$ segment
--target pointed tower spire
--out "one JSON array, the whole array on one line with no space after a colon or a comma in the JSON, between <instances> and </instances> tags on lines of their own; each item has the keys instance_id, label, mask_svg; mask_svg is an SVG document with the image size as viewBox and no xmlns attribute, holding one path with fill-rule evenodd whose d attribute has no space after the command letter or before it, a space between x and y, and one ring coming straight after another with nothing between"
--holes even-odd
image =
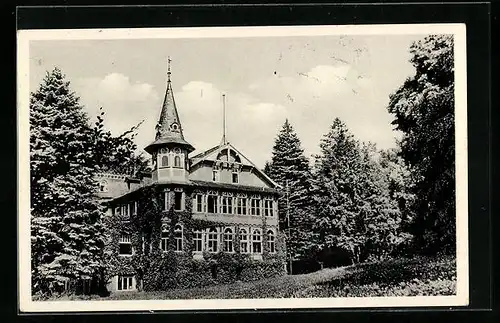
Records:
<instances>
[{"instance_id":1,"label":"pointed tower spire","mask_svg":"<svg viewBox=\"0 0 500 323\"><path fill-rule=\"evenodd\" d=\"M177 143L186 146L189 151L193 151L194 149L184 138L183 131L179 116L178 114L171 82L171 60L169 55L167 62L167 85L162 107L156 129L155 142L144 149L149 152L154 150L153 147L164 143Z\"/></svg>"}]
</instances>

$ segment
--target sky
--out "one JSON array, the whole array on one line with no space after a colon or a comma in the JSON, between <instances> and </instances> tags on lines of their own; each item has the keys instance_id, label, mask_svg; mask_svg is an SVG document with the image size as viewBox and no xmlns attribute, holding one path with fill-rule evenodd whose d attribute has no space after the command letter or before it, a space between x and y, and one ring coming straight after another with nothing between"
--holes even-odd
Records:
<instances>
[{"instance_id":1,"label":"sky","mask_svg":"<svg viewBox=\"0 0 500 323\"><path fill-rule=\"evenodd\" d=\"M414 40L422 39L424 35L347 35L343 36L311 36L289 37L151 39L89 40L39 40L30 42L30 91L36 91L46 72L58 66L70 82L72 90L76 92L91 120L95 120L101 106L105 114L105 127L117 135L144 120L135 139L140 153L154 138L154 127L158 120L166 86L167 58L171 57L172 85L185 139L196 148L194 154L219 144L222 136L222 94L226 94L226 138L242 153L261 168L270 159L275 138L287 118L291 123L301 141L306 157L319 153L319 143L336 117L341 119L359 140L375 142L382 149L394 147L400 134L393 130L392 117L387 111L389 96L415 71L410 63L409 47Z\"/></svg>"}]
</instances>

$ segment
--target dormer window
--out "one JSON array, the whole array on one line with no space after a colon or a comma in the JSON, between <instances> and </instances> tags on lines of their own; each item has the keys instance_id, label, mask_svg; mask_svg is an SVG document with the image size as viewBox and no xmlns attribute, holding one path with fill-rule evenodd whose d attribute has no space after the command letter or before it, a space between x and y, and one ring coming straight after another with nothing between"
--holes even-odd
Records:
<instances>
[{"instance_id":1,"label":"dormer window","mask_svg":"<svg viewBox=\"0 0 500 323\"><path fill-rule=\"evenodd\" d=\"M100 182L99 185L99 192L106 192L108 191L107 186L107 181L104 180Z\"/></svg>"},{"instance_id":2,"label":"dormer window","mask_svg":"<svg viewBox=\"0 0 500 323\"><path fill-rule=\"evenodd\" d=\"M174 131L178 131L179 129L179 127L177 123L172 123L170 127L171 130Z\"/></svg>"}]
</instances>

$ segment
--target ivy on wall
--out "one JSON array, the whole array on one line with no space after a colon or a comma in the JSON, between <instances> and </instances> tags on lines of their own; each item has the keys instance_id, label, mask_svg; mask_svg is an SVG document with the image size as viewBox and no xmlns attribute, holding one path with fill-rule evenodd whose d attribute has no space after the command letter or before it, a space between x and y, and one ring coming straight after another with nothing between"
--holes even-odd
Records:
<instances>
[{"instance_id":1,"label":"ivy on wall","mask_svg":"<svg viewBox=\"0 0 500 323\"><path fill-rule=\"evenodd\" d=\"M138 202L137 213L131 216L129 221L124 221L119 215L113 214L108 216L106 221L108 240L106 251L106 269L105 278L108 282L114 275L131 274L136 275L138 289L149 290L161 290L170 288L203 286L213 284L255 280L285 274L283 246L283 238L278 231L276 237L276 253L269 253L267 239L267 223L264 215L262 227L262 260L254 260L247 254L240 254L239 224L234 224L235 230L233 237L233 243L234 253L221 252L217 253L204 252L202 259L193 259L193 252L194 248L192 236L193 231L214 227L221 227L228 226L226 222L211 221L192 218L192 190L185 188L185 202L183 211L174 211L172 206L169 210L163 210L164 200L164 187L156 184L141 189L131 194L129 198ZM120 256L118 243L121 234L129 234L134 252L132 256ZM183 224L183 252L175 252L175 240L174 229L177 223ZM163 226L167 226L168 234L167 252L162 251L160 247L161 235ZM169 194L170 200L169 205L173 206L173 194Z\"/></svg>"}]
</instances>

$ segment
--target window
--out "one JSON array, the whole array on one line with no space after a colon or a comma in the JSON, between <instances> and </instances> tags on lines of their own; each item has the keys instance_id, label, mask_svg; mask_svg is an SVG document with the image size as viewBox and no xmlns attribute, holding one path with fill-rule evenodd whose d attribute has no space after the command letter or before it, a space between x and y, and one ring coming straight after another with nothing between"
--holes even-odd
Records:
<instances>
[{"instance_id":1,"label":"window","mask_svg":"<svg viewBox=\"0 0 500 323\"><path fill-rule=\"evenodd\" d=\"M247 211L246 209L247 207L247 202L246 198L237 197L237 202L236 213L239 215L246 215Z\"/></svg>"},{"instance_id":2,"label":"window","mask_svg":"<svg viewBox=\"0 0 500 323\"><path fill-rule=\"evenodd\" d=\"M158 196L158 202L159 208L160 206L162 210L168 210L168 192L163 192L165 193L160 193Z\"/></svg>"},{"instance_id":3,"label":"window","mask_svg":"<svg viewBox=\"0 0 500 323\"><path fill-rule=\"evenodd\" d=\"M132 255L132 248L131 239L129 235L122 235L119 240L119 255Z\"/></svg>"},{"instance_id":4,"label":"window","mask_svg":"<svg viewBox=\"0 0 500 323\"><path fill-rule=\"evenodd\" d=\"M239 183L239 174L237 172L233 172L232 175L232 183Z\"/></svg>"},{"instance_id":5,"label":"window","mask_svg":"<svg viewBox=\"0 0 500 323\"><path fill-rule=\"evenodd\" d=\"M121 209L118 205L116 208L115 206L115 215L116 215L120 216L121 214Z\"/></svg>"},{"instance_id":6,"label":"window","mask_svg":"<svg viewBox=\"0 0 500 323\"><path fill-rule=\"evenodd\" d=\"M273 215L273 201L271 200L265 200L264 203L264 215L272 217Z\"/></svg>"},{"instance_id":7,"label":"window","mask_svg":"<svg viewBox=\"0 0 500 323\"><path fill-rule=\"evenodd\" d=\"M244 229L240 229L239 235L240 245L240 253L247 253L249 252L248 247L248 238L247 231Z\"/></svg>"},{"instance_id":8,"label":"window","mask_svg":"<svg viewBox=\"0 0 500 323\"><path fill-rule=\"evenodd\" d=\"M193 239L194 251L197 252L202 252L203 250L203 232L200 230L195 230L193 233Z\"/></svg>"},{"instance_id":9,"label":"window","mask_svg":"<svg viewBox=\"0 0 500 323\"><path fill-rule=\"evenodd\" d=\"M222 212L220 213L227 214L232 214L232 197L223 196L222 199Z\"/></svg>"},{"instance_id":10,"label":"window","mask_svg":"<svg viewBox=\"0 0 500 323\"><path fill-rule=\"evenodd\" d=\"M217 210L217 196L213 195L209 195L207 198L208 209L208 213L218 213Z\"/></svg>"},{"instance_id":11,"label":"window","mask_svg":"<svg viewBox=\"0 0 500 323\"><path fill-rule=\"evenodd\" d=\"M101 181L99 184L99 191L102 192L107 192L107 181L103 180L105 181Z\"/></svg>"},{"instance_id":12,"label":"window","mask_svg":"<svg viewBox=\"0 0 500 323\"><path fill-rule=\"evenodd\" d=\"M214 253L218 251L218 234L217 229L213 228L211 228L208 233L208 251L210 252L214 252Z\"/></svg>"},{"instance_id":13,"label":"window","mask_svg":"<svg viewBox=\"0 0 500 323\"><path fill-rule=\"evenodd\" d=\"M181 168L181 160L180 156L176 155L174 158L174 167Z\"/></svg>"},{"instance_id":14,"label":"window","mask_svg":"<svg viewBox=\"0 0 500 323\"><path fill-rule=\"evenodd\" d=\"M160 245L160 249L165 252L168 250L168 235L169 237L168 227L166 226L162 226L161 239Z\"/></svg>"},{"instance_id":15,"label":"window","mask_svg":"<svg viewBox=\"0 0 500 323\"><path fill-rule=\"evenodd\" d=\"M125 205L121 205L121 215L126 218L128 218L130 216L129 211L129 205L127 204L123 204Z\"/></svg>"},{"instance_id":16,"label":"window","mask_svg":"<svg viewBox=\"0 0 500 323\"><path fill-rule=\"evenodd\" d=\"M203 195L199 194L197 194L194 200L194 210L199 213L203 212Z\"/></svg>"},{"instance_id":17,"label":"window","mask_svg":"<svg viewBox=\"0 0 500 323\"><path fill-rule=\"evenodd\" d=\"M174 209L178 211L182 210L182 206L183 192L174 192Z\"/></svg>"},{"instance_id":18,"label":"window","mask_svg":"<svg viewBox=\"0 0 500 323\"><path fill-rule=\"evenodd\" d=\"M168 153L169 155L169 150L166 148L161 148L158 156L159 162L158 162L160 167L169 167L169 158Z\"/></svg>"},{"instance_id":19,"label":"window","mask_svg":"<svg viewBox=\"0 0 500 323\"><path fill-rule=\"evenodd\" d=\"M260 230L256 229L253 231L252 238L252 252L255 253L260 253L262 252L261 247L261 234Z\"/></svg>"},{"instance_id":20,"label":"window","mask_svg":"<svg viewBox=\"0 0 500 323\"><path fill-rule=\"evenodd\" d=\"M268 249L269 253L275 253L276 249L275 248L275 235L273 231L272 230L268 230L267 235L267 241Z\"/></svg>"},{"instance_id":21,"label":"window","mask_svg":"<svg viewBox=\"0 0 500 323\"><path fill-rule=\"evenodd\" d=\"M135 289L134 284L134 277L132 276L120 276L122 275L118 276L118 282L117 289L118 291L131 290Z\"/></svg>"},{"instance_id":22,"label":"window","mask_svg":"<svg viewBox=\"0 0 500 323\"><path fill-rule=\"evenodd\" d=\"M183 229L182 225L178 224L177 224L174 229L175 245L175 251L182 251L183 249Z\"/></svg>"},{"instance_id":23,"label":"window","mask_svg":"<svg viewBox=\"0 0 500 323\"><path fill-rule=\"evenodd\" d=\"M224 232L223 240L224 244L224 251L232 253L233 251L233 232L231 228L226 228Z\"/></svg>"},{"instance_id":24,"label":"window","mask_svg":"<svg viewBox=\"0 0 500 323\"><path fill-rule=\"evenodd\" d=\"M251 199L251 215L254 215L259 216L260 214L260 200L258 199Z\"/></svg>"},{"instance_id":25,"label":"window","mask_svg":"<svg viewBox=\"0 0 500 323\"><path fill-rule=\"evenodd\" d=\"M215 170L213 170L212 175L212 181L217 181L215 182L219 181L219 171Z\"/></svg>"},{"instance_id":26,"label":"window","mask_svg":"<svg viewBox=\"0 0 500 323\"><path fill-rule=\"evenodd\" d=\"M137 211L137 202L131 202L130 205L130 214L132 215L136 215Z\"/></svg>"},{"instance_id":27,"label":"window","mask_svg":"<svg viewBox=\"0 0 500 323\"><path fill-rule=\"evenodd\" d=\"M169 165L169 159L168 155L163 155L161 158L161 167L168 167Z\"/></svg>"}]
</instances>

